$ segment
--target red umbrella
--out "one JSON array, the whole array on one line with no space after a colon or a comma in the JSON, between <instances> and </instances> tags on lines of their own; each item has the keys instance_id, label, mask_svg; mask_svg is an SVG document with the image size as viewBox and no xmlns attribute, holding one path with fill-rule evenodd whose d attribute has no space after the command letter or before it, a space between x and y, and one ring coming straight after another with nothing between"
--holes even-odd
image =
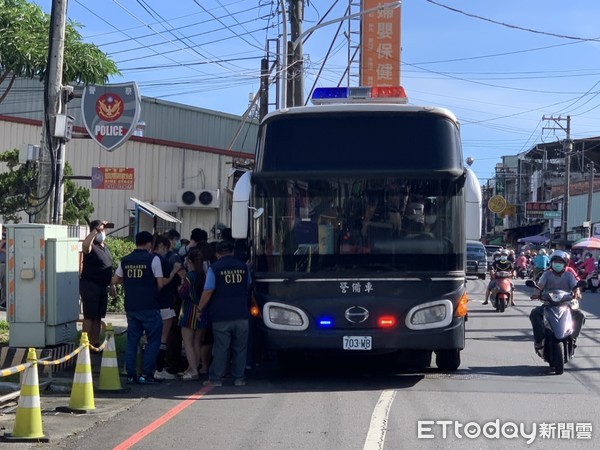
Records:
<instances>
[{"instance_id":1,"label":"red umbrella","mask_svg":"<svg viewBox=\"0 0 600 450\"><path fill-rule=\"evenodd\" d=\"M600 239L595 237L591 237L589 238L585 238L575 242L572 246L572 248L589 249L600 249Z\"/></svg>"}]
</instances>

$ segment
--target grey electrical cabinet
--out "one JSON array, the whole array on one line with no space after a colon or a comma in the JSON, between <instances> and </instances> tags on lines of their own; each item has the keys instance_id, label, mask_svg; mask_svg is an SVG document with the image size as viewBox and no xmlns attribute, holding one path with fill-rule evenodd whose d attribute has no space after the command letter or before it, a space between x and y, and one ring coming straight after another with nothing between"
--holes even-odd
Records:
<instances>
[{"instance_id":1,"label":"grey electrical cabinet","mask_svg":"<svg viewBox=\"0 0 600 450\"><path fill-rule=\"evenodd\" d=\"M77 321L79 317L79 291L78 287L80 259L80 240L76 237L69 237L69 227L64 225L32 224L7 225L7 317L10 329L9 346L14 347L45 347L75 341L77 334Z\"/></svg>"}]
</instances>

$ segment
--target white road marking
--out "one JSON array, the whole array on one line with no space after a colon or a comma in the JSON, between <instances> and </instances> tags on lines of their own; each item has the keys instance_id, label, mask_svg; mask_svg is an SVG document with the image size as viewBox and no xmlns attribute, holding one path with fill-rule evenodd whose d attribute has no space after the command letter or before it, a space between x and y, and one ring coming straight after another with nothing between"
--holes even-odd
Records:
<instances>
[{"instance_id":1,"label":"white road marking","mask_svg":"<svg viewBox=\"0 0 600 450\"><path fill-rule=\"evenodd\" d=\"M374 409L371 420L368 432L363 449L366 450L380 450L384 448L385 437L387 430L388 418L391 408L393 402L397 392L396 390L384 390L381 395Z\"/></svg>"}]
</instances>

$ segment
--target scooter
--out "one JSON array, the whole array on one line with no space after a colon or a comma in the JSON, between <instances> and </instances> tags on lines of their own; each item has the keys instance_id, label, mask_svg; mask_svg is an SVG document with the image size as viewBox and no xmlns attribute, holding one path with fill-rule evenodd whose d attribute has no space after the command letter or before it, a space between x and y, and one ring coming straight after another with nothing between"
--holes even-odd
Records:
<instances>
[{"instance_id":1,"label":"scooter","mask_svg":"<svg viewBox=\"0 0 600 450\"><path fill-rule=\"evenodd\" d=\"M564 372L564 364L574 357L574 353L575 347L572 335L574 330L574 325L571 310L579 308L579 302L575 297L573 292L560 290L545 291L540 295L535 295L530 298L534 299L538 299L542 302L545 331L546 335L544 341L543 349L537 351L537 354L554 369L555 374L559 375ZM526 280L526 286L540 289L536 283L532 280ZM577 287L581 288L586 285L586 281L582 280L578 282Z\"/></svg>"},{"instance_id":2,"label":"scooter","mask_svg":"<svg viewBox=\"0 0 600 450\"><path fill-rule=\"evenodd\" d=\"M598 289L600 285L600 277L598 271L599 270L594 270L588 280L588 289L593 293L595 293Z\"/></svg>"},{"instance_id":3,"label":"scooter","mask_svg":"<svg viewBox=\"0 0 600 450\"><path fill-rule=\"evenodd\" d=\"M512 276L512 272L508 271L497 271L494 275L496 285L495 286L491 293L492 303L497 312L504 312L507 306L509 305L513 290L513 286L511 280Z\"/></svg>"},{"instance_id":4,"label":"scooter","mask_svg":"<svg viewBox=\"0 0 600 450\"><path fill-rule=\"evenodd\" d=\"M584 272L580 272L581 274L581 279L584 279L586 282L586 286L582 290L588 290L594 293L597 291L600 284L600 280L598 270L595 270L591 272L586 274Z\"/></svg>"}]
</instances>

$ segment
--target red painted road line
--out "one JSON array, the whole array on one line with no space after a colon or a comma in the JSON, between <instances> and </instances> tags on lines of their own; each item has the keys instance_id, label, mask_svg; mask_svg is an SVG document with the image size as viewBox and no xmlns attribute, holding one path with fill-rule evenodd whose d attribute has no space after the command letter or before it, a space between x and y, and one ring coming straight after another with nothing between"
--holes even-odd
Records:
<instances>
[{"instance_id":1,"label":"red painted road line","mask_svg":"<svg viewBox=\"0 0 600 450\"><path fill-rule=\"evenodd\" d=\"M204 387L174 407L145 427L140 430L124 441L112 449L115 450L126 450L166 423L193 403L201 398L213 388L211 387Z\"/></svg>"}]
</instances>

